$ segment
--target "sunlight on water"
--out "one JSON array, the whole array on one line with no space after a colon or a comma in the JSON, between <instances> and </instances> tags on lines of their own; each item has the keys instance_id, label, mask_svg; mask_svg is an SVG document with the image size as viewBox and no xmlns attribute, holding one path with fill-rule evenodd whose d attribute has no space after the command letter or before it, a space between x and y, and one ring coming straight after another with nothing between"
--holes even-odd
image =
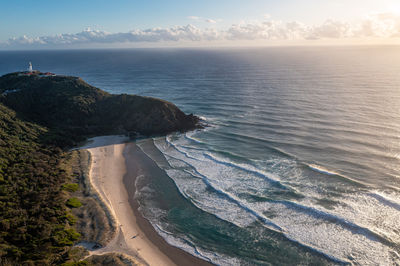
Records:
<instances>
[{"instance_id":1,"label":"sunlight on water","mask_svg":"<svg viewBox=\"0 0 400 266\"><path fill-rule=\"evenodd\" d=\"M162 98L175 103L186 112L199 115L209 126L202 130L141 141L138 146L164 170L165 176L141 181L144 185L136 192L144 214L153 224L158 232L172 244L221 265L245 264L314 264L351 263L361 265L396 265L400 259L400 116L400 47L338 47L192 50L188 49L142 50L15 52L0 52L0 65L0 73L16 71L28 61L33 61L39 69L65 74L78 75L93 85L113 93L130 93Z\"/></svg>"}]
</instances>

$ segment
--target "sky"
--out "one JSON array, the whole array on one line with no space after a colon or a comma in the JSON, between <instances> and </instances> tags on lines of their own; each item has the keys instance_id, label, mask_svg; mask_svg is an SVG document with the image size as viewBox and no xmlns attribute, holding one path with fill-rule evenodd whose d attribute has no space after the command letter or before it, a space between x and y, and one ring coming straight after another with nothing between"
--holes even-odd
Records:
<instances>
[{"instance_id":1,"label":"sky","mask_svg":"<svg viewBox=\"0 0 400 266\"><path fill-rule=\"evenodd\" d=\"M103 47L168 46L269 45L312 44L371 43L400 44L400 0L227 0L79 0L62 1L58 0L2 0L0 6L0 49L19 49Z\"/></svg>"}]
</instances>

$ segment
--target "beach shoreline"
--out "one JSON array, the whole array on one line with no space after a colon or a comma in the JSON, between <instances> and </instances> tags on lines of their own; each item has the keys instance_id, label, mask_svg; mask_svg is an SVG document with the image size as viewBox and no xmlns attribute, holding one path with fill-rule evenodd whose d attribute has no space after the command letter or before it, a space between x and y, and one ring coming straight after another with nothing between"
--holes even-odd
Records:
<instances>
[{"instance_id":1,"label":"beach shoreline","mask_svg":"<svg viewBox=\"0 0 400 266\"><path fill-rule=\"evenodd\" d=\"M114 218L117 228L117 232L114 238L105 246L99 249L89 251L91 255L100 255L108 253L121 253L130 256L140 263L146 265L211 265L210 263L194 256L176 247L169 245L156 231L148 220L143 217L139 210L139 205L134 196L136 188L135 185L136 177L143 174L150 176L155 165L149 158L142 158L146 156L134 143L126 143L127 139L121 136L106 136L94 138L94 141L81 148L88 150L92 156L89 178L91 184L98 194L101 200L107 207Z\"/></svg>"}]
</instances>

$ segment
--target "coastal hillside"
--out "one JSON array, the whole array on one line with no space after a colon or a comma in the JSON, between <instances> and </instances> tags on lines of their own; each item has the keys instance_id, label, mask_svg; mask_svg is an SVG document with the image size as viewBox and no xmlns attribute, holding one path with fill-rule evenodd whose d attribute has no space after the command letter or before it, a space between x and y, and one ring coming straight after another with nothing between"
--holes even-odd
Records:
<instances>
[{"instance_id":1,"label":"coastal hillside","mask_svg":"<svg viewBox=\"0 0 400 266\"><path fill-rule=\"evenodd\" d=\"M80 235L71 228L66 215L65 197L62 192L62 185L69 179L61 164L64 154L60 148L42 145L39 137L47 132L47 128L18 119L15 112L0 103L0 234L0 265L21 265L25 263L53 264L62 262L62 256L67 252L66 247L70 246Z\"/></svg>"},{"instance_id":2,"label":"coastal hillside","mask_svg":"<svg viewBox=\"0 0 400 266\"><path fill-rule=\"evenodd\" d=\"M50 142L55 140L58 144L67 145L72 145L86 136L90 136L110 134L138 134L147 135L164 134L175 131L184 131L193 129L198 126L199 119L195 116L185 114L172 103L158 99L127 94L117 95L110 94L88 84L78 77L62 76L46 76L39 72L35 72L31 75L24 75L20 73L13 73L0 77L0 101L17 112L19 116L26 120L48 127L52 130L47 137ZM68 138L64 138L67 134Z\"/></svg>"},{"instance_id":3,"label":"coastal hillside","mask_svg":"<svg viewBox=\"0 0 400 266\"><path fill-rule=\"evenodd\" d=\"M74 217L72 210L82 205L72 194L80 185L75 183L77 176L69 170L70 153L67 149L90 136L109 134L131 133L147 135L189 130L197 127L198 118L192 115L186 115L172 103L152 98L127 95L112 95L87 84L81 78L60 76L43 76L38 72L30 76L14 73L0 77L0 231L0 265L61 265L67 261L71 261L71 247L82 237L76 230L76 220L80 217Z\"/></svg>"}]
</instances>

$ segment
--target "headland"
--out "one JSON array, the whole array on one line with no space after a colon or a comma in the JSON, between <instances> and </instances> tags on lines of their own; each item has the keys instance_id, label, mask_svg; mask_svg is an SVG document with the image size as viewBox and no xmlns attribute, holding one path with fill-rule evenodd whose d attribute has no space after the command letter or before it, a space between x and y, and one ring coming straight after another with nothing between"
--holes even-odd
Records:
<instances>
[{"instance_id":1,"label":"headland","mask_svg":"<svg viewBox=\"0 0 400 266\"><path fill-rule=\"evenodd\" d=\"M84 238L85 232L79 231L84 223L81 218L74 215L79 208L91 208L77 192L85 189L79 181L82 174L71 165L73 155L70 150L91 137L109 135L124 135L129 137L163 135L176 131L186 131L201 127L198 117L184 113L172 103L154 98L123 94L119 95L110 94L88 84L78 77L64 76L35 71L28 75L24 72L11 73L0 77L0 143L1 147L0 178L1 187L6 196L2 198L2 208L0 229L2 236L0 255L2 263L19 265L37 263L45 265L77 262L85 258L95 261L103 260L95 256L88 258L85 251L75 249L75 245ZM126 144L89 149L93 157L90 176L92 183L120 226L117 230L117 236L103 249L98 249L97 254L107 253L107 248L114 243L122 244L125 240L126 250L116 251L135 257L139 263L152 265L201 264L202 261L180 250L168 245L140 215L131 198L123 183L124 178L129 175L135 175L139 169L127 171L126 161L131 162L135 159L123 154ZM110 186L99 186L102 182L110 182ZM111 259L122 259L115 256Z\"/></svg>"}]
</instances>

